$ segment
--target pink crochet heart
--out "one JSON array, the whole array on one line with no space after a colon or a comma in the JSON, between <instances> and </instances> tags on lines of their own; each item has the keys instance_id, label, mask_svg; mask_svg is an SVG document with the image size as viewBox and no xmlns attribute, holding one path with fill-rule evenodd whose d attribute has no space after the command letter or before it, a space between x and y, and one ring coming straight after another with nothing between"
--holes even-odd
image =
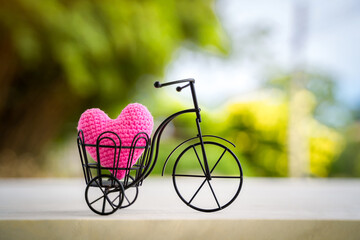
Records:
<instances>
[{"instance_id":1,"label":"pink crochet heart","mask_svg":"<svg viewBox=\"0 0 360 240\"><path fill-rule=\"evenodd\" d=\"M84 134L84 142L87 144L96 144L97 139L100 134L107 131L111 131L118 134L121 140L121 146L131 146L134 138L139 132L145 132L150 137L153 127L153 117L146 107L136 102L125 107L117 118L113 120L108 117L108 115L101 110L96 108L86 110L81 116L78 125L78 131L82 130ZM114 163L114 148L109 148L99 147L100 158L100 162L103 167L108 167L112 168ZM128 163L129 155L130 150L122 148L120 154L119 163L118 167L126 167ZM144 151L144 149L135 149L130 165L133 166ZM96 147L86 147L87 150L92 158L96 161L98 161L97 156ZM119 141L115 135L106 133L101 137L109 137L115 140L116 145L119 146ZM114 146L114 142L108 139L103 139L100 143L100 145L107 145ZM122 179L125 175L125 170L121 170L116 173L118 179ZM136 143L136 146L144 146L146 140L142 139ZM116 154L118 154L118 148Z\"/></svg>"}]
</instances>

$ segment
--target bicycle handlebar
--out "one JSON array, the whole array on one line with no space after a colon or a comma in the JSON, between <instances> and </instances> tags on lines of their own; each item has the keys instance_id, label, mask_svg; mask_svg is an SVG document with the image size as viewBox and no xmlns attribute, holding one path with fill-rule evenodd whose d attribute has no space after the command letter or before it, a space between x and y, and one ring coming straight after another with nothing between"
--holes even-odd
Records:
<instances>
[{"instance_id":1,"label":"bicycle handlebar","mask_svg":"<svg viewBox=\"0 0 360 240\"><path fill-rule=\"evenodd\" d=\"M154 85L155 88L159 88L171 85L176 84L187 82L189 82L189 84L186 85L182 87L178 87L175 89L179 92L184 88L188 86L189 86L190 83L190 82L191 82L195 83L195 79L191 78L186 78L188 79L183 79L170 82L162 83L161 83L158 81L155 82Z\"/></svg>"},{"instance_id":2,"label":"bicycle handlebar","mask_svg":"<svg viewBox=\"0 0 360 240\"><path fill-rule=\"evenodd\" d=\"M175 89L179 92L183 89L189 86L190 86L191 90L192 98L193 98L194 108L195 108L198 121L201 122L200 109L198 106L195 90L194 83L195 83L195 79L191 78L186 78L188 79L183 79L170 82L162 83L161 83L158 81L155 82L154 85L155 88L160 88L166 86L182 83L184 83L186 82L187 84L183 86L179 86Z\"/></svg>"}]
</instances>

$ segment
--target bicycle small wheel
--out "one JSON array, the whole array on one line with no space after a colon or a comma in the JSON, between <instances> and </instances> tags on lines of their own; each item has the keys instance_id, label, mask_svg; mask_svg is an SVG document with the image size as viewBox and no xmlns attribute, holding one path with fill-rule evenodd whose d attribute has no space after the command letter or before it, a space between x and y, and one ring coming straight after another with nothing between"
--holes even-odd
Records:
<instances>
[{"instance_id":1,"label":"bicycle small wheel","mask_svg":"<svg viewBox=\"0 0 360 240\"><path fill-rule=\"evenodd\" d=\"M126 190L125 191L124 200L120 207L120 208L124 208L128 207L134 203L137 198L138 194L138 186L134 185L136 186L128 187L127 189L125 185ZM132 180L130 182L131 184L134 180L134 178L133 177L129 175L128 177Z\"/></svg>"},{"instance_id":2,"label":"bicycle small wheel","mask_svg":"<svg viewBox=\"0 0 360 240\"><path fill-rule=\"evenodd\" d=\"M86 202L90 209L94 212L101 215L108 215L114 213L121 205L123 201L124 195L124 189L120 181L111 175L99 175L92 179L88 184L85 191L85 196Z\"/></svg>"},{"instance_id":3,"label":"bicycle small wheel","mask_svg":"<svg viewBox=\"0 0 360 240\"><path fill-rule=\"evenodd\" d=\"M174 165L172 178L174 187L178 195L183 202L190 207L199 211L208 212L214 212L225 208L231 204L236 198L240 192L243 181L243 174L241 165L237 157L230 149L223 145L216 142L206 141L204 145L211 177L211 180L207 180L205 176L205 170L200 142L189 146L178 157Z\"/></svg>"}]
</instances>

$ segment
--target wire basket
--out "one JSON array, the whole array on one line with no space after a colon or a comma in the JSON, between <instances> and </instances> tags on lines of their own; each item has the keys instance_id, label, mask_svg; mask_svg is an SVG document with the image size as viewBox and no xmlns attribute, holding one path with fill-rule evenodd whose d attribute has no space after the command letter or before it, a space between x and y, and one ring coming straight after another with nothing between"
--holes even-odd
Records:
<instances>
[{"instance_id":1,"label":"wire basket","mask_svg":"<svg viewBox=\"0 0 360 240\"><path fill-rule=\"evenodd\" d=\"M134 186L140 186L142 183L144 174L143 173L147 171L150 163L150 159L149 155L151 143L150 137L144 132L140 132L134 137L130 146L123 145L119 135L111 131L107 131L100 134L97 138L96 143L88 143L84 136L83 130L78 131L77 143L85 181L87 185L93 179L101 175L108 174L122 181L124 189ZM89 152L96 152L96 158L91 158ZM105 157L108 164L104 164ZM112 160L109 165L110 158Z\"/></svg>"}]
</instances>

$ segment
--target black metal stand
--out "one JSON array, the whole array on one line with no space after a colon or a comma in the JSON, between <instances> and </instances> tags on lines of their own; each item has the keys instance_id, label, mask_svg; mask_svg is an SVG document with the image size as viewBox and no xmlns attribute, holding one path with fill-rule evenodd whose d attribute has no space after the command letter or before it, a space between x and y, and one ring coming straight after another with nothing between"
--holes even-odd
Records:
<instances>
[{"instance_id":1,"label":"black metal stand","mask_svg":"<svg viewBox=\"0 0 360 240\"><path fill-rule=\"evenodd\" d=\"M96 144L88 144L81 129L78 133L77 141L86 184L85 199L90 209L98 214L105 215L113 213L118 209L128 207L134 203L138 195L138 188L142 182L152 171L157 161L161 136L167 125L178 116L189 113L195 113L196 126L198 135L183 142L174 149L164 163L163 172L170 156L183 145L195 141L181 152L175 162L172 175L174 188L180 199L188 206L198 211L211 212L222 210L231 204L237 197L241 190L243 182L243 172L240 162L234 153L227 146L215 141L220 141L226 144L235 145L223 138L212 135L203 135L200 127L201 117L195 91L195 80L191 78L164 83L155 82L154 87L159 88L176 84L186 84L175 89L180 92L185 88L190 87L193 100L194 108L184 110L171 115L163 121L155 131L152 143L147 133L140 133L135 136L130 146L122 146L120 137L115 132L105 132L99 135ZM100 148L114 148L114 159L112 167L101 167L100 162ZM93 164L88 161L86 149L90 147L96 148L98 161ZM119 167L119 160L122 149L130 149L126 167ZM144 151L136 164L131 166L135 149L144 149ZM124 179L120 181L116 178L117 172L126 170ZM196 163L197 169L188 169L188 160ZM112 140L113 145L104 145L100 144L103 139ZM141 139L146 143L142 146L137 146ZM195 188L190 189L188 182L195 184ZM226 182L226 189L218 188ZM127 194L128 190L132 189L131 194ZM117 146L116 142L121 142Z\"/></svg>"}]
</instances>

